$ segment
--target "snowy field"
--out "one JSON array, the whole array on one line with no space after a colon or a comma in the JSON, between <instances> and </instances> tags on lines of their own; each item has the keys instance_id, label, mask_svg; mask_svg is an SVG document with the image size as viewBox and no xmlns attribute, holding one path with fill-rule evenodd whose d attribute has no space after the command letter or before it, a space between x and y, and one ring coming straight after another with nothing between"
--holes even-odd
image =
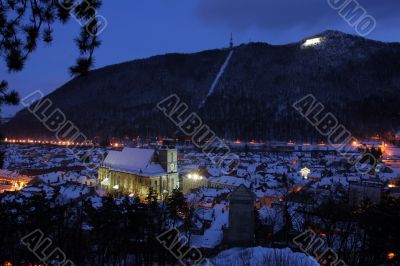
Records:
<instances>
[{"instance_id":1,"label":"snowy field","mask_svg":"<svg viewBox=\"0 0 400 266\"><path fill-rule=\"evenodd\" d=\"M233 248L222 252L210 261L215 265L222 266L245 266L249 265L256 266L266 266L264 265L273 266L289 265L292 266L319 266L320 264L314 259L302 253L296 253L287 248L285 249L275 249L259 247L252 248L248 248L244 249L240 248Z\"/></svg>"}]
</instances>

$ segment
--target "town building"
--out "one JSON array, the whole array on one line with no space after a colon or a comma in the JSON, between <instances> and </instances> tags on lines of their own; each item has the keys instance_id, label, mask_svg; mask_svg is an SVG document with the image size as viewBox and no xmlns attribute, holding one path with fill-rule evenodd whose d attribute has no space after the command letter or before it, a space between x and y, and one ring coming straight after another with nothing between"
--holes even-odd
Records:
<instances>
[{"instance_id":1,"label":"town building","mask_svg":"<svg viewBox=\"0 0 400 266\"><path fill-rule=\"evenodd\" d=\"M250 189L243 185L241 185L228 195L229 203L229 222L228 227L224 229L223 236L225 244L235 246L250 246L254 244L254 238L255 222L254 209L256 196Z\"/></svg>"},{"instance_id":2,"label":"town building","mask_svg":"<svg viewBox=\"0 0 400 266\"><path fill-rule=\"evenodd\" d=\"M260 208L264 206L272 207L272 204L278 202L282 201L284 197L283 193L280 190L276 189L267 189L265 190L256 190L255 193L257 197L257 201L256 204L257 208Z\"/></svg>"},{"instance_id":3,"label":"town building","mask_svg":"<svg viewBox=\"0 0 400 266\"><path fill-rule=\"evenodd\" d=\"M121 151L111 150L99 167L98 176L101 187L110 192L118 192L143 199L147 197L151 187L157 195L159 199L165 199L174 189L179 187L179 179L177 170L177 149L166 146L162 146L157 149L125 148Z\"/></svg>"},{"instance_id":4,"label":"town building","mask_svg":"<svg viewBox=\"0 0 400 266\"><path fill-rule=\"evenodd\" d=\"M0 193L2 193L6 191L15 191L20 190L26 186L29 182L31 182L32 178L25 175L22 175L17 172L10 171L5 169L0 169Z\"/></svg>"},{"instance_id":5,"label":"town building","mask_svg":"<svg viewBox=\"0 0 400 266\"><path fill-rule=\"evenodd\" d=\"M212 176L208 178L208 186L211 188L221 188L219 189L227 188L233 190L237 188L242 185L249 188L251 183L247 180L243 178L240 178L232 176L220 176L216 177Z\"/></svg>"},{"instance_id":6,"label":"town building","mask_svg":"<svg viewBox=\"0 0 400 266\"><path fill-rule=\"evenodd\" d=\"M191 192L191 191L195 189L207 187L208 185L208 179L205 177L195 172L193 173L188 172L190 173L184 174L182 175L181 180L181 189L183 194L187 194Z\"/></svg>"}]
</instances>

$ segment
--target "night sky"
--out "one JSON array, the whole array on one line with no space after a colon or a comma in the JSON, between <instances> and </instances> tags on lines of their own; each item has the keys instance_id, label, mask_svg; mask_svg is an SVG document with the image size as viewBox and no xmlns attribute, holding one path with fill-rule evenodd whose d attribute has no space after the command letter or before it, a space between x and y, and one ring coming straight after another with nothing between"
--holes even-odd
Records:
<instances>
[{"instance_id":1,"label":"night sky","mask_svg":"<svg viewBox=\"0 0 400 266\"><path fill-rule=\"evenodd\" d=\"M295 42L328 29L333 29L355 34L354 29L350 26L328 5L327 0L144 0L103 0L103 8L98 12L108 20L108 26L101 36L103 44L96 52L96 68L125 61L173 52L187 53L216 48L227 47L229 40L230 32L233 32L235 44L257 41L279 44ZM3 61L0 67L1 75L0 79L8 80L11 88L16 89L22 97L37 89L49 93L71 79L68 72L68 67L74 64L78 52L73 40L80 30L77 21L72 20L66 25L56 25L54 39L52 46L40 45L37 51L31 56L22 72L8 74ZM360 0L358 1L377 22L377 27L367 38L385 41L398 42L400 38L400 0ZM4 107L2 116L13 115L20 107Z\"/></svg>"}]
</instances>

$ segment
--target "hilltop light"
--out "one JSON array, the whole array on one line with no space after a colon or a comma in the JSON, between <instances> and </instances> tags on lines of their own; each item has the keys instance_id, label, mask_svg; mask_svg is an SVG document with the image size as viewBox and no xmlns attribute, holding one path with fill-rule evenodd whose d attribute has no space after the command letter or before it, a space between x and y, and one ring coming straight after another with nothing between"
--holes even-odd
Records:
<instances>
[{"instance_id":1,"label":"hilltop light","mask_svg":"<svg viewBox=\"0 0 400 266\"><path fill-rule=\"evenodd\" d=\"M304 42L302 46L305 47L309 47L316 46L320 44L321 44L322 40L322 38L320 37L315 38L309 39Z\"/></svg>"}]
</instances>

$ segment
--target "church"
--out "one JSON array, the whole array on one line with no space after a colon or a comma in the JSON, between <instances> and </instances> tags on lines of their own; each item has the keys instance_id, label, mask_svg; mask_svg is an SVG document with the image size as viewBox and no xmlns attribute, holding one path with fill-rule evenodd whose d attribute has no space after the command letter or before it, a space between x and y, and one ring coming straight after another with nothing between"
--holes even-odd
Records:
<instances>
[{"instance_id":1,"label":"church","mask_svg":"<svg viewBox=\"0 0 400 266\"><path fill-rule=\"evenodd\" d=\"M167 146L162 146L157 149L131 148L125 148L121 151L111 150L99 167L98 176L102 188L110 192L119 192L128 195L145 199L149 193L151 187L161 201L165 199L172 190L179 187L179 178L177 166L177 149Z\"/></svg>"}]
</instances>

